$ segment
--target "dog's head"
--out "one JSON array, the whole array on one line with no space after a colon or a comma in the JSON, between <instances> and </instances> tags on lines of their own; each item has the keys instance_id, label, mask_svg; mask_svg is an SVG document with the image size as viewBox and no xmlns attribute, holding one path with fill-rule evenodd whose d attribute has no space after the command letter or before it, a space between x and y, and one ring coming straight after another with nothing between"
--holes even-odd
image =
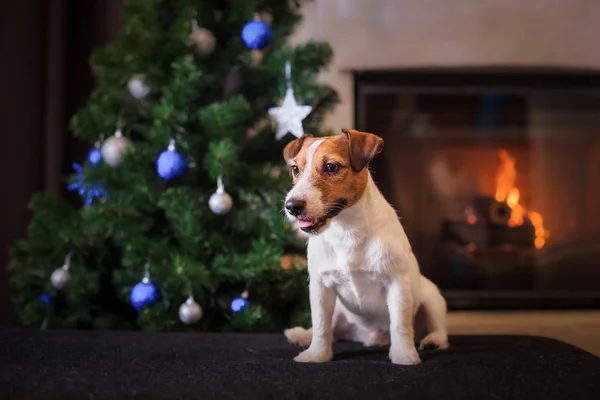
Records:
<instances>
[{"instance_id":1,"label":"dog's head","mask_svg":"<svg viewBox=\"0 0 600 400\"><path fill-rule=\"evenodd\" d=\"M320 138L305 135L289 143L284 150L284 158L287 163L294 186L287 194L284 205L286 214L290 220L297 221L299 227L306 233L315 234L323 231L331 220L346 208L351 206L359 200L364 192L368 181L368 163L383 149L383 140L376 135L359 131L343 129L343 134Z\"/></svg>"}]
</instances>

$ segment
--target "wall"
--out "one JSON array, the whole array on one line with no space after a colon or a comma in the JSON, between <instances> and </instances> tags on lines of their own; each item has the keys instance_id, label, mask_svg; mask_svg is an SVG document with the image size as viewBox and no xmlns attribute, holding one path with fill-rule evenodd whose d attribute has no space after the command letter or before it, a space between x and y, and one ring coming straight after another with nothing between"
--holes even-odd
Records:
<instances>
[{"instance_id":1,"label":"wall","mask_svg":"<svg viewBox=\"0 0 600 400\"><path fill-rule=\"evenodd\" d=\"M335 57L328 71L322 74L322 78L338 90L343 102L325 122L329 127L336 129L353 126L353 88L351 71L372 69L494 67L520 68L527 67L600 69L600 52L597 45L598 32L597 27L600 20L600 2L596 0L551 0L526 2L521 0L315 0L304 4L305 20L293 39L301 42L310 39L328 41L335 51Z\"/></svg>"}]
</instances>

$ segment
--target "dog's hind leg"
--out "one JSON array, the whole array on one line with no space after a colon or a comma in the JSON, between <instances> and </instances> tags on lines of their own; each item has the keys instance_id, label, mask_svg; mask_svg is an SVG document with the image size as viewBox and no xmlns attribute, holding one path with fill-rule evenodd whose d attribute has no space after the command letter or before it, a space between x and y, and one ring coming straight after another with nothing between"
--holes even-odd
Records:
<instances>
[{"instance_id":1,"label":"dog's hind leg","mask_svg":"<svg viewBox=\"0 0 600 400\"><path fill-rule=\"evenodd\" d=\"M332 321L334 340L353 340L354 336L355 326L348 321L340 303L336 302ZM283 332L289 343L302 347L307 347L310 345L312 338L312 328L308 328L298 327L287 329Z\"/></svg>"},{"instance_id":2,"label":"dog's hind leg","mask_svg":"<svg viewBox=\"0 0 600 400\"><path fill-rule=\"evenodd\" d=\"M421 339L419 345L419 349L432 349L430 348L444 349L449 348L446 323L447 309L447 305L438 288L431 281L424 277L421 277L421 285L422 301L420 307L419 314L421 314L418 319L422 319L422 323L424 323L426 328L426 336Z\"/></svg>"},{"instance_id":3,"label":"dog's hind leg","mask_svg":"<svg viewBox=\"0 0 600 400\"><path fill-rule=\"evenodd\" d=\"M312 338L312 328L307 329L300 326L284 330L284 335L285 335L289 343L302 347L307 347L310 345Z\"/></svg>"}]
</instances>

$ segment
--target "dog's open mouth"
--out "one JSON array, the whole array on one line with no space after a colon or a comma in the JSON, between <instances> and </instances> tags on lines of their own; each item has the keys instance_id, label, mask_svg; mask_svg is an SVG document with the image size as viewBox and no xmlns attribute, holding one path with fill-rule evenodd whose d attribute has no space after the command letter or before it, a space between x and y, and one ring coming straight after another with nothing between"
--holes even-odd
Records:
<instances>
[{"instance_id":1,"label":"dog's open mouth","mask_svg":"<svg viewBox=\"0 0 600 400\"><path fill-rule=\"evenodd\" d=\"M307 233L315 233L319 229L325 225L328 220L336 216L347 206L348 200L346 199L339 199L330 207L327 213L323 216L319 218L310 218L302 216L297 218L298 225L301 230Z\"/></svg>"},{"instance_id":2,"label":"dog's open mouth","mask_svg":"<svg viewBox=\"0 0 600 400\"><path fill-rule=\"evenodd\" d=\"M314 225L314 224L316 220L311 218L299 218L297 219L298 225L301 229L309 228Z\"/></svg>"}]
</instances>

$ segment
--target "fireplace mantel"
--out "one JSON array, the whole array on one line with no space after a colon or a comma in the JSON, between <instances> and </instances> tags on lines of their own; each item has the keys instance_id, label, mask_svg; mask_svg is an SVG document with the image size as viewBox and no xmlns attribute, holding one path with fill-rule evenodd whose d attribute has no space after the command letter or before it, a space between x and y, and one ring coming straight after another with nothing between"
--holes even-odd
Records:
<instances>
[{"instance_id":1,"label":"fireplace mantel","mask_svg":"<svg viewBox=\"0 0 600 400\"><path fill-rule=\"evenodd\" d=\"M313 14L315 39L329 41L335 50L337 68L353 70L452 67L511 67L600 68L600 53L597 44L600 15L600 2L593 0L560 0L525 2L521 0L457 0L451 1L423 0L315 0Z\"/></svg>"},{"instance_id":2,"label":"fireplace mantel","mask_svg":"<svg viewBox=\"0 0 600 400\"><path fill-rule=\"evenodd\" d=\"M352 72L368 70L495 68L559 69L600 70L600 55L597 26L600 19L600 2L596 0L556 0L527 2L520 0L456 0L452 1L428 0L317 0L306 2L304 10L305 20L295 35L298 40L310 39L327 41L333 47L335 55L329 70L321 78L337 89L343 101L326 123L337 130L340 126L351 126L354 121L353 111Z\"/></svg>"}]
</instances>

